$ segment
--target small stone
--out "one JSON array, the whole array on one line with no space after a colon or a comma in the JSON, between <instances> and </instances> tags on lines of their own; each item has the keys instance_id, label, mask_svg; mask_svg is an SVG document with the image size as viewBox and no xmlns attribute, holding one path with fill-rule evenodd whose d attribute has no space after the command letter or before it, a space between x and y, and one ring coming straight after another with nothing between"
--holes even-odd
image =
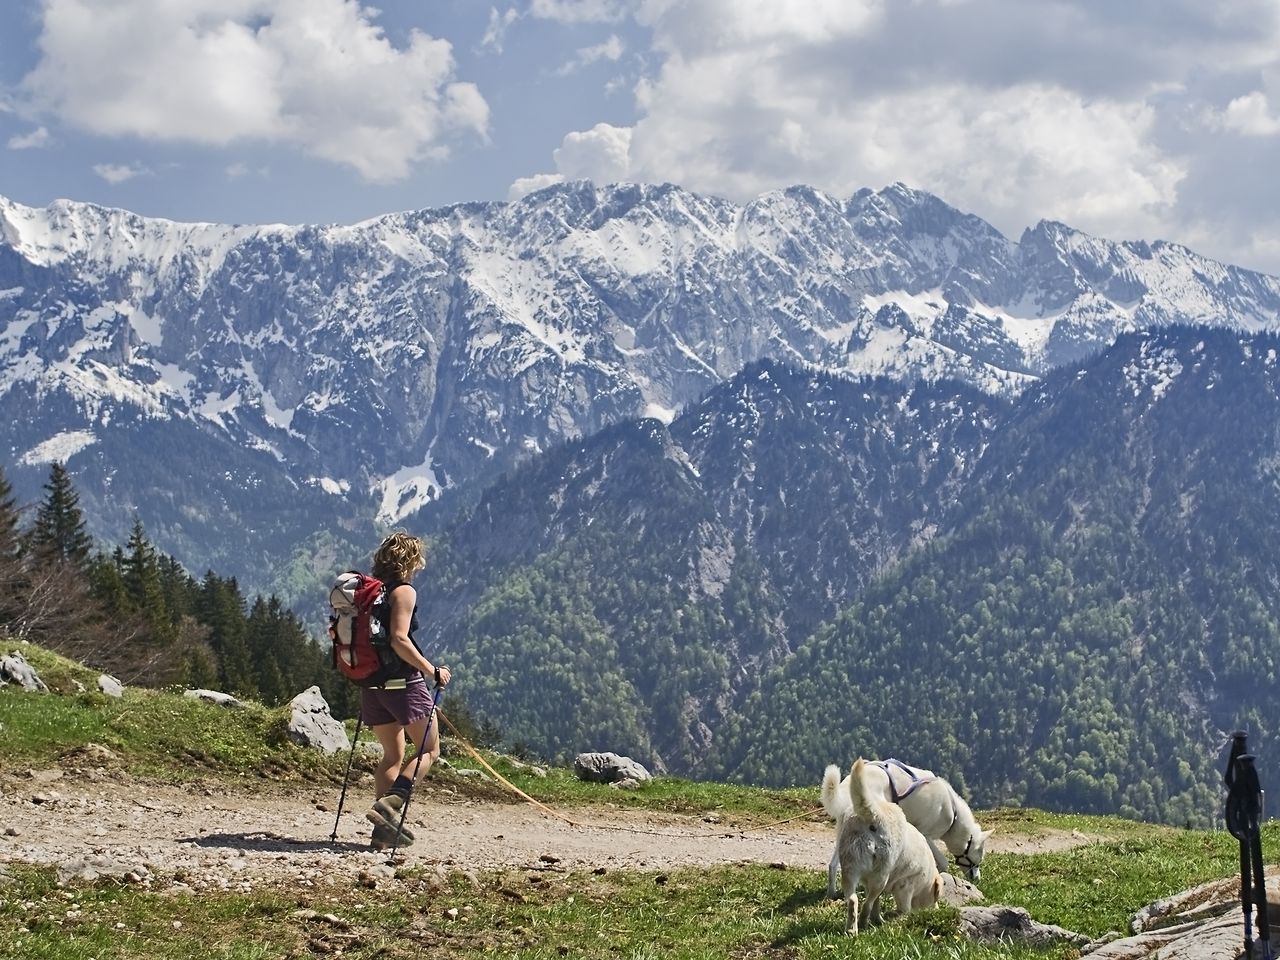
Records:
<instances>
[{"instance_id":1,"label":"small stone","mask_svg":"<svg viewBox=\"0 0 1280 960\"><path fill-rule=\"evenodd\" d=\"M459 916L459 912L457 908L452 908L452 907L444 911L445 917L450 920L457 920Z\"/></svg>"}]
</instances>

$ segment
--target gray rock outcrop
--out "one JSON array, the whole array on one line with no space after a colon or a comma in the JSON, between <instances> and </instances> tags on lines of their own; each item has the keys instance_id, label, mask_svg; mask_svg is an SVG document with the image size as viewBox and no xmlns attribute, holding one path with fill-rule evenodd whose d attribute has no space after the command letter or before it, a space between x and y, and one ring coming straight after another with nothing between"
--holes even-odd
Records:
<instances>
[{"instance_id":1,"label":"gray rock outcrop","mask_svg":"<svg viewBox=\"0 0 1280 960\"><path fill-rule=\"evenodd\" d=\"M975 885L968 880L950 873L942 874L943 887L939 902L950 906L961 907L978 900L983 899L983 894Z\"/></svg>"},{"instance_id":2,"label":"gray rock outcrop","mask_svg":"<svg viewBox=\"0 0 1280 960\"><path fill-rule=\"evenodd\" d=\"M242 709L243 705L237 698L225 693L204 689L189 689L184 692L184 696L200 700L231 709Z\"/></svg>"},{"instance_id":3,"label":"gray rock outcrop","mask_svg":"<svg viewBox=\"0 0 1280 960\"><path fill-rule=\"evenodd\" d=\"M590 752L577 755L574 762L574 774L581 780L600 783L620 783L627 780L642 782L652 780L652 775L644 766L628 757L623 757L611 752Z\"/></svg>"},{"instance_id":4,"label":"gray rock outcrop","mask_svg":"<svg viewBox=\"0 0 1280 960\"><path fill-rule=\"evenodd\" d=\"M40 678L34 669L21 653L15 651L0 658L0 684L14 683L31 692L48 692L48 687Z\"/></svg>"},{"instance_id":5,"label":"gray rock outcrop","mask_svg":"<svg viewBox=\"0 0 1280 960\"><path fill-rule=\"evenodd\" d=\"M1094 960L1147 960L1158 956L1162 960L1232 960L1243 955L1244 938L1243 917L1239 897L1240 881L1238 875L1209 882L1144 907L1131 920L1131 935L1082 951L1082 956ZM1280 868L1268 865L1267 900L1272 906L1280 901ZM1273 945L1280 937L1273 933Z\"/></svg>"},{"instance_id":6,"label":"gray rock outcrop","mask_svg":"<svg viewBox=\"0 0 1280 960\"><path fill-rule=\"evenodd\" d=\"M291 700L291 715L288 728L288 737L295 743L331 754L349 749L351 745L344 726L331 715L329 706L317 686L311 686Z\"/></svg>"},{"instance_id":7,"label":"gray rock outcrop","mask_svg":"<svg viewBox=\"0 0 1280 960\"><path fill-rule=\"evenodd\" d=\"M1002 905L976 907L962 907L960 911L960 930L971 940L987 943L1012 942L1037 947L1047 947L1065 943L1082 946L1090 942L1090 938L1058 926L1040 923L1034 920L1024 908Z\"/></svg>"},{"instance_id":8,"label":"gray rock outcrop","mask_svg":"<svg viewBox=\"0 0 1280 960\"><path fill-rule=\"evenodd\" d=\"M103 674L98 677L98 686L101 692L110 697L117 698L123 698L123 686L119 680L109 675Z\"/></svg>"}]
</instances>

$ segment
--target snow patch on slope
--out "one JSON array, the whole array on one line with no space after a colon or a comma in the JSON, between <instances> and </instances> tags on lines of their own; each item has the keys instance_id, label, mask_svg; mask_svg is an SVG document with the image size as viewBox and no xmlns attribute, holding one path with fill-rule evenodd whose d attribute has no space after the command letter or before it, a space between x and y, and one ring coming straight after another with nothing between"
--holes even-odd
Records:
<instances>
[{"instance_id":1,"label":"snow patch on slope","mask_svg":"<svg viewBox=\"0 0 1280 960\"><path fill-rule=\"evenodd\" d=\"M46 440L25 453L20 459L20 463L30 466L57 462L66 463L72 456L97 442L97 437L92 431L84 430L64 431Z\"/></svg>"}]
</instances>

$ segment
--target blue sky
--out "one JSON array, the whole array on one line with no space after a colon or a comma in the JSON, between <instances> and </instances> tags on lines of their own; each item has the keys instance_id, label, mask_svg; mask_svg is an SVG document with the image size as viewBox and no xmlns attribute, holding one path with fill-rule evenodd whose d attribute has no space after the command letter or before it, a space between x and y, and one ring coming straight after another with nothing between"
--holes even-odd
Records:
<instances>
[{"instance_id":1,"label":"blue sky","mask_svg":"<svg viewBox=\"0 0 1280 960\"><path fill-rule=\"evenodd\" d=\"M1280 38L1280 4L1273 0L501 0L390 0L376 5L344 0L8 0L0 6L0 194L37 207L59 198L86 200L173 219L245 223L347 223L398 210L513 198L560 178L669 182L743 202L771 189L802 182L839 195L900 180L985 218L1011 237L1045 217L1112 239L1171 239L1220 259L1280 275Z\"/></svg>"}]
</instances>

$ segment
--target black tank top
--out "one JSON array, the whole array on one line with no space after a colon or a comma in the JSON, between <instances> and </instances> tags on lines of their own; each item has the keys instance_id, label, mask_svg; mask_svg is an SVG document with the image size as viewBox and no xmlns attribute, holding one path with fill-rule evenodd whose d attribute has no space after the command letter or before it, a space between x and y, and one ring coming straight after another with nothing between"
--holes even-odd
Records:
<instances>
[{"instance_id":1,"label":"black tank top","mask_svg":"<svg viewBox=\"0 0 1280 960\"><path fill-rule=\"evenodd\" d=\"M403 661L397 655L392 663L387 666L385 673L385 679L403 679L407 681L411 681L424 679L420 670ZM415 601L410 620L408 635L410 642L417 648L416 632L419 626L417 605ZM390 632L390 615L391 606L390 595L398 586L406 585L407 581L392 581L387 584L388 636Z\"/></svg>"}]
</instances>

